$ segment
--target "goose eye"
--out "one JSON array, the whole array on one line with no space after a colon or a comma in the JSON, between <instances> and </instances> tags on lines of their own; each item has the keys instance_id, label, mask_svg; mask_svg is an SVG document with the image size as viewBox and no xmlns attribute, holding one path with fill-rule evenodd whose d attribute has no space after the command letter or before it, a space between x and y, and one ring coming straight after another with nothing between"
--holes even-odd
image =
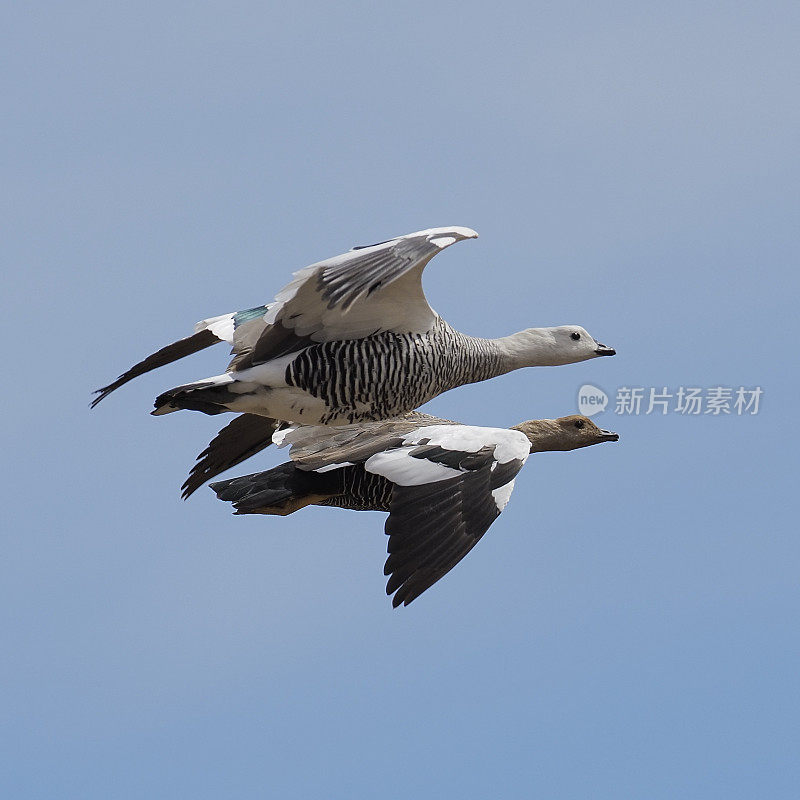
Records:
<instances>
[{"instance_id":1,"label":"goose eye","mask_svg":"<svg viewBox=\"0 0 800 800\"><path fill-rule=\"evenodd\" d=\"M574 424L576 428L581 429L584 427L585 423L583 420L576 420Z\"/></svg>"},{"instance_id":2,"label":"goose eye","mask_svg":"<svg viewBox=\"0 0 800 800\"><path fill-rule=\"evenodd\" d=\"M571 334L571 338L576 341L580 340L581 337L579 332L574 332L572 333Z\"/></svg>"}]
</instances>

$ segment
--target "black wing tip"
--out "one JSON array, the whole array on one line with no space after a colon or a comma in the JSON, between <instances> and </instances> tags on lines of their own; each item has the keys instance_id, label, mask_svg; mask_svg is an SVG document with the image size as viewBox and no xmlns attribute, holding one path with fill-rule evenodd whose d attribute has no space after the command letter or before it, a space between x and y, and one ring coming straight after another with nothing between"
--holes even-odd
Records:
<instances>
[{"instance_id":1,"label":"black wing tip","mask_svg":"<svg viewBox=\"0 0 800 800\"><path fill-rule=\"evenodd\" d=\"M219 342L224 341L207 329L204 329L162 348L136 364L110 384L93 392L101 396L92 401L90 407L93 408L109 394L135 378L153 370L197 352Z\"/></svg>"},{"instance_id":2,"label":"black wing tip","mask_svg":"<svg viewBox=\"0 0 800 800\"><path fill-rule=\"evenodd\" d=\"M205 483L227 470L256 454L271 444L273 430L287 423L256 415L242 414L223 427L208 446L196 457L196 461L181 487L181 496L185 500ZM254 425L262 435L245 447L241 448L235 456L219 460L216 455L216 449L226 444L226 438L235 434L237 439L252 433ZM215 486L220 489L231 480L209 484L213 491ZM264 427L269 429L266 434L262 433Z\"/></svg>"},{"instance_id":3,"label":"black wing tip","mask_svg":"<svg viewBox=\"0 0 800 800\"><path fill-rule=\"evenodd\" d=\"M402 603L402 596L400 591L400 587L393 587L391 576L386 586L386 594L391 597L392 608L395 609Z\"/></svg>"},{"instance_id":4,"label":"black wing tip","mask_svg":"<svg viewBox=\"0 0 800 800\"><path fill-rule=\"evenodd\" d=\"M187 480L181 487L181 499L185 501L199 488L200 484L194 486L190 486Z\"/></svg>"},{"instance_id":5,"label":"black wing tip","mask_svg":"<svg viewBox=\"0 0 800 800\"><path fill-rule=\"evenodd\" d=\"M204 473L197 473L196 471L192 471L184 482L181 487L183 499L186 499L204 484L208 478Z\"/></svg>"},{"instance_id":6,"label":"black wing tip","mask_svg":"<svg viewBox=\"0 0 800 800\"><path fill-rule=\"evenodd\" d=\"M401 605L407 606L422 593L418 592L409 591L408 582L409 579L402 580L399 585L395 586L391 576L386 586L386 594L391 596L392 607L396 609Z\"/></svg>"},{"instance_id":7,"label":"black wing tip","mask_svg":"<svg viewBox=\"0 0 800 800\"><path fill-rule=\"evenodd\" d=\"M113 383L101 388L93 391L91 394L99 396L93 398L89 406L90 410L96 407L98 403L104 399L117 388L119 387Z\"/></svg>"},{"instance_id":8,"label":"black wing tip","mask_svg":"<svg viewBox=\"0 0 800 800\"><path fill-rule=\"evenodd\" d=\"M392 606L394 610L400 606L407 607L419 594L413 594L409 595L403 592L401 587L397 591L392 598ZM387 591L387 595L391 593Z\"/></svg>"},{"instance_id":9,"label":"black wing tip","mask_svg":"<svg viewBox=\"0 0 800 800\"><path fill-rule=\"evenodd\" d=\"M198 458L196 463L191 470L185 481L181 486L181 496L183 500L187 500L192 494L204 484L209 477L214 477L214 475L208 475L208 470L205 469L200 461L206 456L205 450Z\"/></svg>"}]
</instances>

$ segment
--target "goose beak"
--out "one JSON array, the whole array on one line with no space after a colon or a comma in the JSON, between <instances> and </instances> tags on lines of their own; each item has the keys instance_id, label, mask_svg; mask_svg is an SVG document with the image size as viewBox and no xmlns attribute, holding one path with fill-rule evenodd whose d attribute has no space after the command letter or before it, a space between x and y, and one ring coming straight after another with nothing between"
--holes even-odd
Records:
<instances>
[{"instance_id":1,"label":"goose beak","mask_svg":"<svg viewBox=\"0 0 800 800\"><path fill-rule=\"evenodd\" d=\"M619 434L611 431L601 429L600 432L602 442L617 442L619 439Z\"/></svg>"},{"instance_id":2,"label":"goose beak","mask_svg":"<svg viewBox=\"0 0 800 800\"><path fill-rule=\"evenodd\" d=\"M599 356L612 356L616 355L616 350L603 344L597 343L597 346L595 350L595 354Z\"/></svg>"}]
</instances>

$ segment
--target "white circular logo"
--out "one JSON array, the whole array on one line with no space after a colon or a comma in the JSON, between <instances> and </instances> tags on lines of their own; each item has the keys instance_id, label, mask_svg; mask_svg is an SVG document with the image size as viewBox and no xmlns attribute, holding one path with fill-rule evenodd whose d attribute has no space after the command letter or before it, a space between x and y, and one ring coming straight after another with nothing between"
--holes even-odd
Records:
<instances>
[{"instance_id":1,"label":"white circular logo","mask_svg":"<svg viewBox=\"0 0 800 800\"><path fill-rule=\"evenodd\" d=\"M599 413L605 410L608 402L608 397L602 389L589 384L582 385L578 392L578 409L580 414L590 417Z\"/></svg>"}]
</instances>

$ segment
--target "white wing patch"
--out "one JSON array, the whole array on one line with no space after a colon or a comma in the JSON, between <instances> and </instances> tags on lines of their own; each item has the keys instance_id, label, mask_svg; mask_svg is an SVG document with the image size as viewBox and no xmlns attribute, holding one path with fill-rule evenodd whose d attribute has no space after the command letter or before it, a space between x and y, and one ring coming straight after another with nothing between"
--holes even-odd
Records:
<instances>
[{"instance_id":1,"label":"white wing patch","mask_svg":"<svg viewBox=\"0 0 800 800\"><path fill-rule=\"evenodd\" d=\"M403 486L413 486L437 482L462 475L462 472L428 460L411 456L409 449L396 449L375 454L365 461L364 466L367 471L385 477L393 483Z\"/></svg>"},{"instance_id":2,"label":"white wing patch","mask_svg":"<svg viewBox=\"0 0 800 800\"><path fill-rule=\"evenodd\" d=\"M437 243L436 239L447 238L451 240L445 244L441 244L440 247L445 247L457 240L450 234L455 234L460 237L466 239L478 238L478 233L472 229L462 226L453 226L451 227L443 227L427 229L419 232L407 235L408 237L422 235L427 235L433 243ZM397 237L401 239L406 237Z\"/></svg>"},{"instance_id":3,"label":"white wing patch","mask_svg":"<svg viewBox=\"0 0 800 800\"><path fill-rule=\"evenodd\" d=\"M403 440L404 446L371 456L364 464L367 471L381 475L399 485L410 486L437 482L462 475L463 471L410 455L411 449L423 442L456 452L473 453L487 447L494 447L494 458L499 464L514 460L526 461L531 446L526 436L518 431L472 426L432 425L422 427L406 435ZM513 481L504 498L505 486L496 491L495 502L505 505L513 487Z\"/></svg>"},{"instance_id":4,"label":"white wing patch","mask_svg":"<svg viewBox=\"0 0 800 800\"><path fill-rule=\"evenodd\" d=\"M473 453L490 446L495 447L494 457L500 464L516 459L525 460L530 452L530 442L522 432L505 429L461 425L453 426L433 425L420 428L404 437L404 444L410 445L417 444L424 439L445 449L463 452Z\"/></svg>"},{"instance_id":5,"label":"white wing patch","mask_svg":"<svg viewBox=\"0 0 800 800\"><path fill-rule=\"evenodd\" d=\"M499 512L503 511L509 500L515 484L515 480L513 478L510 482L496 489L492 490L492 495Z\"/></svg>"},{"instance_id":6,"label":"white wing patch","mask_svg":"<svg viewBox=\"0 0 800 800\"><path fill-rule=\"evenodd\" d=\"M233 344L234 340L234 321L235 313L226 314L202 320L196 324L194 329L196 334L206 329L223 341Z\"/></svg>"}]
</instances>

